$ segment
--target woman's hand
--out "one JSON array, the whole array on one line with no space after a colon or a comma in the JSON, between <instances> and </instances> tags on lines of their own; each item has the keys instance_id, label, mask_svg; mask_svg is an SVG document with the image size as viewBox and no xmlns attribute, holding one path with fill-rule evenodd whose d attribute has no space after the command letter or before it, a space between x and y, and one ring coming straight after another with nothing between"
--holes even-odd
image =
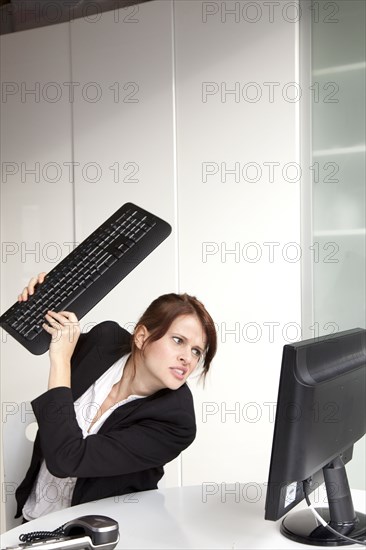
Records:
<instances>
[{"instance_id":1,"label":"woman's hand","mask_svg":"<svg viewBox=\"0 0 366 550\"><path fill-rule=\"evenodd\" d=\"M45 322L42 326L45 331L51 335L51 341L49 350L50 362L49 388L61 386L65 386L70 387L70 380L71 358L80 335L80 329L78 319L74 313L66 311L56 312L49 310L45 316ZM36 285L44 283L46 272L41 272L30 280L28 284L18 296L18 302L27 301L29 296L33 295L36 290Z\"/></svg>"},{"instance_id":2,"label":"woman's hand","mask_svg":"<svg viewBox=\"0 0 366 550\"><path fill-rule=\"evenodd\" d=\"M71 312L64 311L57 313L49 310L45 316L47 322L42 325L44 329L51 335L50 354L50 358L52 359L64 361L70 361L80 334L80 329L78 320L75 314Z\"/></svg>"},{"instance_id":3,"label":"woman's hand","mask_svg":"<svg viewBox=\"0 0 366 550\"><path fill-rule=\"evenodd\" d=\"M42 325L44 329L51 335L51 341L49 351L51 366L50 364L49 389L56 387L63 386L70 387L71 358L80 335L80 329L78 320L75 314L71 312L64 311L57 313L49 310L45 316L47 322Z\"/></svg>"},{"instance_id":4,"label":"woman's hand","mask_svg":"<svg viewBox=\"0 0 366 550\"><path fill-rule=\"evenodd\" d=\"M28 297L29 296L34 294L35 289L35 285L43 283L46 275L46 272L41 272L37 276L32 278L29 282L27 286L23 289L22 293L18 295L18 302L27 301Z\"/></svg>"}]
</instances>

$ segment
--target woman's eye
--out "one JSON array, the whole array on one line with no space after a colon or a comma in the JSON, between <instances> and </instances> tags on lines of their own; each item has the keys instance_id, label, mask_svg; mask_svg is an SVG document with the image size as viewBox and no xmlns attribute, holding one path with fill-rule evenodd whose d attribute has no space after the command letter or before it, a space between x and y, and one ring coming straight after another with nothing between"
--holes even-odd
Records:
<instances>
[{"instance_id":1,"label":"woman's eye","mask_svg":"<svg viewBox=\"0 0 366 550\"><path fill-rule=\"evenodd\" d=\"M193 348L192 351L194 355L198 358L202 357L201 356L201 351L199 349Z\"/></svg>"},{"instance_id":2,"label":"woman's eye","mask_svg":"<svg viewBox=\"0 0 366 550\"><path fill-rule=\"evenodd\" d=\"M174 336L173 339L177 344L178 344L182 343L182 339L178 337Z\"/></svg>"}]
</instances>

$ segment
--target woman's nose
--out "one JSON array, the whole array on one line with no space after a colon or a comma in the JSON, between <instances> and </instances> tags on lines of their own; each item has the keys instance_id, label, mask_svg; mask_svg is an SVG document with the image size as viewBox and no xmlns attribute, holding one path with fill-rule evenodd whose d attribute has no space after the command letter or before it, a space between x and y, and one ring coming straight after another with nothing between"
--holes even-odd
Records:
<instances>
[{"instance_id":1,"label":"woman's nose","mask_svg":"<svg viewBox=\"0 0 366 550\"><path fill-rule=\"evenodd\" d=\"M184 349L183 351L182 349L179 355L179 360L185 364L188 364L190 361L190 353L188 349Z\"/></svg>"}]
</instances>

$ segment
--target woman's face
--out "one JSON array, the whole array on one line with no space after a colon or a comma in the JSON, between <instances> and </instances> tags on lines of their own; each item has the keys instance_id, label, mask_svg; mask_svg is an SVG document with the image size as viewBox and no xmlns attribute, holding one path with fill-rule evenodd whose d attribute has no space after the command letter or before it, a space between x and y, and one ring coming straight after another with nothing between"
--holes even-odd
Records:
<instances>
[{"instance_id":1,"label":"woman's face","mask_svg":"<svg viewBox=\"0 0 366 550\"><path fill-rule=\"evenodd\" d=\"M155 390L164 388L177 389L184 384L187 379L196 367L203 356L206 345L206 339L203 327L199 319L194 315L184 315L178 317L173 321L165 335L158 340L148 343L141 357L140 368L140 373L144 375L145 381L149 380L154 387ZM141 331L136 334L137 345L141 350L141 344L145 341L149 334L145 327L141 327Z\"/></svg>"}]
</instances>

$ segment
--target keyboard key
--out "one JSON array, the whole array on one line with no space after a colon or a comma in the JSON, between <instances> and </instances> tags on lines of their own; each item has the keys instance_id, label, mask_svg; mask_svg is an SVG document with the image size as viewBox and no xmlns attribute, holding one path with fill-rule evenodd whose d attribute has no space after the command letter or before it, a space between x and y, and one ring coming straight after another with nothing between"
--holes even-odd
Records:
<instances>
[{"instance_id":1,"label":"keyboard key","mask_svg":"<svg viewBox=\"0 0 366 550\"><path fill-rule=\"evenodd\" d=\"M113 256L109 256L111 257L107 259L105 263L108 267L110 267L116 263L117 261L117 257Z\"/></svg>"}]
</instances>

